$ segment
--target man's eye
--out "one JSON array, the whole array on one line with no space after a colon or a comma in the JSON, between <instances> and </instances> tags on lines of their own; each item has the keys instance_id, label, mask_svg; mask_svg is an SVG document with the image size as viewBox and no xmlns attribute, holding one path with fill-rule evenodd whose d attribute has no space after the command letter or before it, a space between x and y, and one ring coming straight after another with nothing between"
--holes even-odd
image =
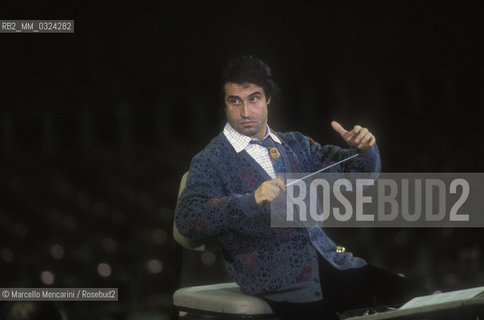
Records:
<instances>
[{"instance_id":1,"label":"man's eye","mask_svg":"<svg viewBox=\"0 0 484 320\"><path fill-rule=\"evenodd\" d=\"M232 99L230 102L235 105L239 104L240 102L240 100L238 99Z\"/></svg>"},{"instance_id":2,"label":"man's eye","mask_svg":"<svg viewBox=\"0 0 484 320\"><path fill-rule=\"evenodd\" d=\"M252 97L248 100L250 100L250 102L257 102L259 99L259 97L255 96L256 97Z\"/></svg>"}]
</instances>

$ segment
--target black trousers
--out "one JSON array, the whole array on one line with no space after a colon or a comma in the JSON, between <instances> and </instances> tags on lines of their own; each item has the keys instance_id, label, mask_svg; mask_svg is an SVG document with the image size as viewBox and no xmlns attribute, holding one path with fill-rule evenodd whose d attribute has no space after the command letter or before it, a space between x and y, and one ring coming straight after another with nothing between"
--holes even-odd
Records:
<instances>
[{"instance_id":1,"label":"black trousers","mask_svg":"<svg viewBox=\"0 0 484 320\"><path fill-rule=\"evenodd\" d=\"M350 310L385 306L398 307L414 297L429 294L425 288L417 283L384 270L372 265L367 265L361 268L346 270L338 270L328 263L324 258L320 257L319 262L319 270L323 296L323 300L307 303L274 302L276 301L266 300L271 306L275 315L284 319L322 319L327 320L339 319L336 313Z\"/></svg>"}]
</instances>

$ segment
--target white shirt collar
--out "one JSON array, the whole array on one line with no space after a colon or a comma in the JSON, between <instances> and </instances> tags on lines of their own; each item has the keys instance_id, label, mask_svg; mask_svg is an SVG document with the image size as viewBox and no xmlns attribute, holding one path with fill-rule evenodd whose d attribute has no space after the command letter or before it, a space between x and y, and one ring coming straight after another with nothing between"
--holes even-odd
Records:
<instances>
[{"instance_id":1,"label":"white shirt collar","mask_svg":"<svg viewBox=\"0 0 484 320\"><path fill-rule=\"evenodd\" d=\"M224 128L223 132L225 136L230 143L234 148L237 153L238 153L245 149L249 145L251 140L258 140L255 138L251 138L238 132L230 126L231 125L227 122ZM276 143L281 144L280 139L272 131L267 124L267 132L265 138L269 135Z\"/></svg>"}]
</instances>

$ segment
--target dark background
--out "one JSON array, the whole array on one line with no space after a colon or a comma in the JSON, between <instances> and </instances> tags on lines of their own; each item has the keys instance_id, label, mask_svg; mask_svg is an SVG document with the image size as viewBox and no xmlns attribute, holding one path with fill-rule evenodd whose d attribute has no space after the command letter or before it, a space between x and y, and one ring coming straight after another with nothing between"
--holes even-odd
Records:
<instances>
[{"instance_id":1,"label":"dark background","mask_svg":"<svg viewBox=\"0 0 484 320\"><path fill-rule=\"evenodd\" d=\"M323 144L344 144L329 125L335 119L348 128L357 123L370 128L377 138L384 172L483 172L483 161L483 16L480 2L460 1L445 5L440 2L412 1L267 1L251 2L172 1L119 3L76 1L69 3L25 4L16 8L0 6L0 19L75 19L75 34L0 34L0 287L118 287L120 303L69 302L63 305L70 319L147 319L168 317L172 294L179 286L220 281L220 255L209 252L184 254L172 238L171 230L179 180L192 159L223 127L223 114L218 101L218 76L228 60L241 54L258 55L270 65L283 93L280 102L270 110L270 126L282 131L299 130ZM434 229L331 229L327 231L339 243L371 263L422 281L431 290L451 290L484 285L482 229ZM101 276L103 270L103 262L111 268L110 276ZM54 278L52 283L40 275L47 270Z\"/></svg>"}]
</instances>

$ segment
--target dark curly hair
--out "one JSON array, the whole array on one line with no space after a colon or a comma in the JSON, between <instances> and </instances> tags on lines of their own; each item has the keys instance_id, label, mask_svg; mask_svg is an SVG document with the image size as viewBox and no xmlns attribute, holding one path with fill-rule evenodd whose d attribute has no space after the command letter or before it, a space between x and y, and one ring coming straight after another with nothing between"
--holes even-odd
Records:
<instances>
[{"instance_id":1,"label":"dark curly hair","mask_svg":"<svg viewBox=\"0 0 484 320\"><path fill-rule=\"evenodd\" d=\"M265 62L258 58L251 55L248 56L242 56L231 61L228 64L223 71L221 81L221 92L222 106L225 107L224 97L225 99L225 84L229 82L235 83L240 85L252 83L263 88L266 99L279 98L279 88L272 78L272 73L270 67Z\"/></svg>"}]
</instances>

